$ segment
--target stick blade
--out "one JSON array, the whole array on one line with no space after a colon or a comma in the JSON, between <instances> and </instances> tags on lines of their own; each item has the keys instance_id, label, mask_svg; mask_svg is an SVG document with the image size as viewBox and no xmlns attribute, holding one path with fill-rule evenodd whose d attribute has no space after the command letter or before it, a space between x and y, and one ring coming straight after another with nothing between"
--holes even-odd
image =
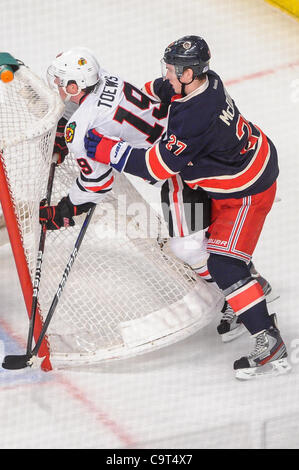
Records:
<instances>
[{"instance_id":1,"label":"stick blade","mask_svg":"<svg viewBox=\"0 0 299 470\"><path fill-rule=\"evenodd\" d=\"M30 354L26 354L24 355L9 355L5 356L3 361L2 366L5 369L14 370L26 368L26 367L31 366L30 360L33 356Z\"/></svg>"}]
</instances>

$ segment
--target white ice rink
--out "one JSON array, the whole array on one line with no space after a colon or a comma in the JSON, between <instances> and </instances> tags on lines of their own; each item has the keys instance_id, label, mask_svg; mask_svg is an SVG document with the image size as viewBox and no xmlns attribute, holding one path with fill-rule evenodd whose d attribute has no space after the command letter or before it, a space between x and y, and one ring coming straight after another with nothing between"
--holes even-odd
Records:
<instances>
[{"instance_id":1,"label":"white ice rink","mask_svg":"<svg viewBox=\"0 0 299 470\"><path fill-rule=\"evenodd\" d=\"M233 361L249 351L252 345L249 336L244 335L232 343L222 344L215 330L221 314L215 311L215 320L187 340L146 355L114 363L46 373L29 369L14 372L0 369L0 397L1 449L48 449L167 448L178 449L233 448L299 448L299 314L298 310L299 170L299 22L261 0L150 0L75 0L71 2L32 0L1 0L1 49L21 59L43 78L47 67L58 52L79 44L93 49L104 67L124 77L139 86L160 74L160 58L165 47L173 40L186 34L196 34L204 36L212 51L211 68L220 74L244 116L259 125L271 138L278 148L280 160L278 195L282 201L275 203L267 220L254 257L255 265L270 282L281 298L270 308L277 312L280 329L288 348L292 371L289 375L242 382L235 380L232 368ZM0 249L0 354L23 353L26 343L28 322L10 248L6 245Z\"/></svg>"}]
</instances>

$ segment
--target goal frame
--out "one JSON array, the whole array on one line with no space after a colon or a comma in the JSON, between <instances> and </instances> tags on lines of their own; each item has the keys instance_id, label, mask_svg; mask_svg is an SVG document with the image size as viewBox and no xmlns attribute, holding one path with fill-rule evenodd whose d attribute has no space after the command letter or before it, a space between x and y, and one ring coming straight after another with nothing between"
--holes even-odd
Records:
<instances>
[{"instance_id":1,"label":"goal frame","mask_svg":"<svg viewBox=\"0 0 299 470\"><path fill-rule=\"evenodd\" d=\"M27 312L29 319L31 319L31 313L33 290L32 282L26 258L22 241L21 232L17 220L6 176L5 167L2 152L0 152L0 188L1 186L0 196L1 204L10 243L20 283ZM41 345L38 355L40 357L45 357L40 367L45 371L49 371L53 369L50 360L50 352L47 337L45 337ZM41 331L43 324L39 306L37 304L37 309L33 335L36 342Z\"/></svg>"},{"instance_id":2,"label":"goal frame","mask_svg":"<svg viewBox=\"0 0 299 470\"><path fill-rule=\"evenodd\" d=\"M53 143L58 119L63 114L64 106L59 96L47 87L44 81L21 62L19 62L19 66L14 72L14 79L9 83L1 85L9 88L14 82L16 78L23 81L30 87L34 85L35 92L43 97L48 106L47 111L36 126L29 128L25 128L16 135L10 136L0 135L0 199L5 225L2 229L6 231L13 255L18 275L26 310L30 320L31 316L31 312L33 293L33 282L26 256L25 249L23 244L21 227L18 222L17 210L14 204L14 200L7 173L4 156L7 149L31 140L40 138L46 134L52 133ZM42 370L47 371L52 370L52 365L50 359L50 351L47 337L45 337L42 343L39 353L39 357L44 359L41 364ZM38 303L33 335L35 342L39 336L43 323L40 307Z\"/></svg>"}]
</instances>

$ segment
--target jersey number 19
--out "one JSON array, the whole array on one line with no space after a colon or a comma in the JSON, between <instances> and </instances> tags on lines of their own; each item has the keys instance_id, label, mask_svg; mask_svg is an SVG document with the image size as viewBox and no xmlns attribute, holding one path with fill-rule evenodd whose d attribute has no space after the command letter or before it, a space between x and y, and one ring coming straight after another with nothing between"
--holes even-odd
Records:
<instances>
[{"instance_id":1,"label":"jersey number 19","mask_svg":"<svg viewBox=\"0 0 299 470\"><path fill-rule=\"evenodd\" d=\"M156 123L152 125L147 122L137 115L130 111L118 105L113 119L121 124L125 121L147 136L146 141L151 144L154 144L161 136L164 130L164 127ZM146 110L151 107L153 103L150 98L137 88L130 84L131 83L124 82L124 93L127 101L135 105L141 110ZM162 103L154 108L152 114L155 119L163 119L167 116L168 110L168 106Z\"/></svg>"}]
</instances>

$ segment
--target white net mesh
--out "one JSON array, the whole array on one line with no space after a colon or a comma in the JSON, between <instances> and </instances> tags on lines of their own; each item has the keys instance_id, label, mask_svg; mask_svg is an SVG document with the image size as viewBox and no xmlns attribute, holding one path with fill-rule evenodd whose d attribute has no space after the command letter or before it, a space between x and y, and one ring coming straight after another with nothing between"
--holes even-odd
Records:
<instances>
[{"instance_id":1,"label":"white net mesh","mask_svg":"<svg viewBox=\"0 0 299 470\"><path fill-rule=\"evenodd\" d=\"M161 235L165 234L165 228L158 217L124 175L115 175L116 181L113 190L102 203L98 205L66 284L48 331L51 356L53 364L75 364L129 356L165 345L187 336L207 324L220 297L189 269L162 248ZM40 230L38 219L39 202L45 195L53 142L53 133L58 118L61 114L61 105L52 95L42 91L43 83L22 67L11 84L1 84L2 100L1 115L3 159L29 268L33 281ZM48 232L43 262L39 298L42 316L47 314L84 220L84 215L77 217L75 227ZM67 194L78 173L77 166L70 155L63 164L56 169L51 203L56 203ZM160 229L160 239L156 239Z\"/></svg>"},{"instance_id":2,"label":"white net mesh","mask_svg":"<svg viewBox=\"0 0 299 470\"><path fill-rule=\"evenodd\" d=\"M73 268L68 278L63 295L60 300L54 317L49 329L52 358L59 360L71 359L76 362L87 362L133 355L164 345L186 336L207 324L210 319L209 315L218 299L191 270L169 254L154 237L148 236L157 232L160 222L158 217L124 175L116 175L115 187L102 204L98 205ZM77 217L75 227L47 233L47 238L40 293L40 300L43 310L48 310L59 280L66 265L84 219L84 215ZM63 165L56 170L53 202L66 194L77 173L77 169L70 156ZM127 215L132 204L142 205L146 212L142 225L131 216Z\"/></svg>"},{"instance_id":3,"label":"white net mesh","mask_svg":"<svg viewBox=\"0 0 299 470\"><path fill-rule=\"evenodd\" d=\"M15 74L14 80L9 83L0 82L0 130L0 148L15 211L20 230L22 240L30 271L34 273L37 250L38 239L36 235L39 231L38 224L39 198L46 186L48 172L51 159L57 121L63 110L63 106L58 97L47 89L44 83L28 69L23 66Z\"/></svg>"}]
</instances>

